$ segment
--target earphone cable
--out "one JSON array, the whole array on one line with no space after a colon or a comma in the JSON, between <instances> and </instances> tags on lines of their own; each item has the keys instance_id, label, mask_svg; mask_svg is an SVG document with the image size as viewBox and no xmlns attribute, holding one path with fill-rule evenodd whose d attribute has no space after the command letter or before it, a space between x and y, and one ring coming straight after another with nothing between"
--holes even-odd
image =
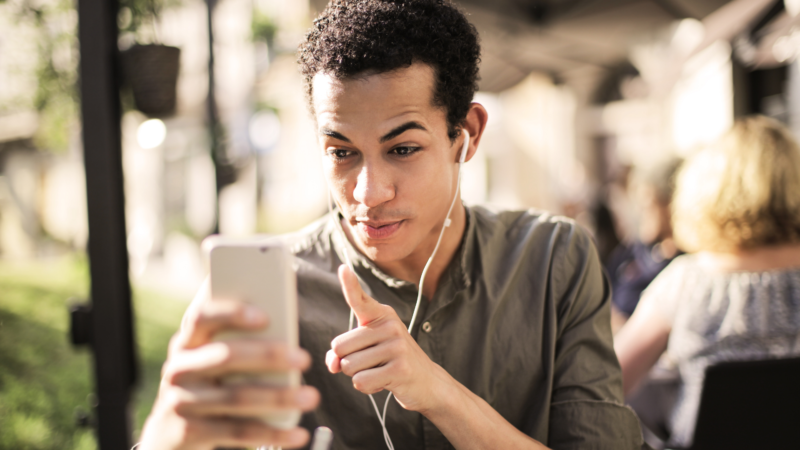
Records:
<instances>
[{"instance_id":1,"label":"earphone cable","mask_svg":"<svg viewBox=\"0 0 800 450\"><path fill-rule=\"evenodd\" d=\"M450 226L451 222L450 216L459 196L462 171L462 166L465 160L469 142L469 133L463 129L464 141L459 159L459 167L455 192L433 251L425 265L420 279L417 297L411 320L408 327L408 333L411 334L418 314L421 303L424 281L428 270L442 242L445 230ZM368 395L381 425L384 438L388 450L395 450L386 426L386 414L388 409L388 405L394 394L390 391L385 401L382 414L380 411L372 394ZM339 229L342 240L342 249L346 264L355 276L356 272L348 254L348 250L346 245L347 240L341 227L336 227ZM328 210L332 220L336 220L333 216L333 208L334 200L332 191L328 184ZM350 313L348 330L353 330L355 323L355 317L354 312L351 307Z\"/></svg>"},{"instance_id":2,"label":"earphone cable","mask_svg":"<svg viewBox=\"0 0 800 450\"><path fill-rule=\"evenodd\" d=\"M435 247L423 270L420 280L417 298L411 320L408 329L410 335L414 326L421 302L424 283L428 269L429 269L443 239L444 233L446 229L451 223L450 215L459 196L459 192L462 172L461 169L466 153L469 141L469 134L464 130L465 139L459 161L459 168L458 172L456 190L446 216Z\"/></svg>"}]
</instances>

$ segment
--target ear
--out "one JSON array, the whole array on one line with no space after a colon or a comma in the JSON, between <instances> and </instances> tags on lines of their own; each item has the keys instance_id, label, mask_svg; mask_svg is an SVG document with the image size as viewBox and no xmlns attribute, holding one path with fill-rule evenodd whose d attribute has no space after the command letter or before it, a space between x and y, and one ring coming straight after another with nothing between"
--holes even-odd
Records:
<instances>
[{"instance_id":1,"label":"ear","mask_svg":"<svg viewBox=\"0 0 800 450\"><path fill-rule=\"evenodd\" d=\"M470 160L476 152L483 133L485 130L488 120L488 112L481 104L473 102L462 125L467 131L470 137L470 142L465 160L465 162Z\"/></svg>"}]
</instances>

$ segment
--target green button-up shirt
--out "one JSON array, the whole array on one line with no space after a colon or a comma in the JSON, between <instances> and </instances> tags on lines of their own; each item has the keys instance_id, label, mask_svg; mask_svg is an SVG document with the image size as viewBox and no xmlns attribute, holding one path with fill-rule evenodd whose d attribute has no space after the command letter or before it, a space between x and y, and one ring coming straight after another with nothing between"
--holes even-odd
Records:
<instances>
[{"instance_id":1,"label":"green button-up shirt","mask_svg":"<svg viewBox=\"0 0 800 450\"><path fill-rule=\"evenodd\" d=\"M609 288L590 237L572 221L540 212L493 212L481 207L467 207L467 225L461 245L443 275L433 298L423 300L413 335L424 352L454 378L483 399L516 428L554 449L596 449L619 450L643 448L638 419L622 402L621 371L612 347ZM297 259L301 346L310 351L314 365L305 375L305 382L318 388L323 398L317 410L303 417L303 425L312 430L319 425L329 426L334 432L334 449L386 449L379 422L368 396L355 390L348 375L328 373L324 360L332 339L348 330L349 310L337 278L337 268L344 260L345 247L368 294L380 302L391 306L408 326L417 295L416 285L385 274L342 237L339 221L328 216L301 231L286 237ZM454 448L433 423L418 413L405 410L392 399L387 411L387 428L396 449L439 450ZM376 394L377 405L383 405L387 392Z\"/></svg>"}]
</instances>

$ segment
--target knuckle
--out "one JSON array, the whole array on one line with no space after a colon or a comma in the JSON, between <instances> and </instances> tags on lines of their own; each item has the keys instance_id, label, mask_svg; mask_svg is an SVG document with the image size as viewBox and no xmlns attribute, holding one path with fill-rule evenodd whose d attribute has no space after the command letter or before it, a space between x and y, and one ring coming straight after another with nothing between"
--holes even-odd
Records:
<instances>
[{"instance_id":1,"label":"knuckle","mask_svg":"<svg viewBox=\"0 0 800 450\"><path fill-rule=\"evenodd\" d=\"M231 307L229 312L225 316L225 321L238 321L240 322L246 320L247 311L247 304L240 302L235 302Z\"/></svg>"},{"instance_id":2,"label":"knuckle","mask_svg":"<svg viewBox=\"0 0 800 450\"><path fill-rule=\"evenodd\" d=\"M394 357L402 356L406 353L407 349L402 340L400 339L391 339L385 343L386 351L388 354Z\"/></svg>"},{"instance_id":3,"label":"knuckle","mask_svg":"<svg viewBox=\"0 0 800 450\"><path fill-rule=\"evenodd\" d=\"M399 359L396 363L393 368L393 372L397 374L399 377L403 377L407 376L411 372L409 364L405 360Z\"/></svg>"},{"instance_id":4,"label":"knuckle","mask_svg":"<svg viewBox=\"0 0 800 450\"><path fill-rule=\"evenodd\" d=\"M293 406L294 393L289 390L280 390L278 391L274 391L269 393L267 397L271 399L274 407L281 408Z\"/></svg>"},{"instance_id":5,"label":"knuckle","mask_svg":"<svg viewBox=\"0 0 800 450\"><path fill-rule=\"evenodd\" d=\"M261 346L261 357L271 365L279 363L285 359L283 350L279 345L268 344Z\"/></svg>"},{"instance_id":6,"label":"knuckle","mask_svg":"<svg viewBox=\"0 0 800 450\"><path fill-rule=\"evenodd\" d=\"M371 393L370 384L366 377L359 373L356 373L352 378L352 383L355 389L361 392L366 393Z\"/></svg>"},{"instance_id":7,"label":"knuckle","mask_svg":"<svg viewBox=\"0 0 800 450\"><path fill-rule=\"evenodd\" d=\"M237 351L233 346L228 343L224 342L217 342L219 343L210 344L216 347L214 350L217 357L217 366L221 366L226 365L236 360L237 355Z\"/></svg>"},{"instance_id":8,"label":"knuckle","mask_svg":"<svg viewBox=\"0 0 800 450\"><path fill-rule=\"evenodd\" d=\"M192 408L194 404L186 399L180 396L176 396L171 402L170 408L179 416L186 416L190 413Z\"/></svg>"},{"instance_id":9,"label":"knuckle","mask_svg":"<svg viewBox=\"0 0 800 450\"><path fill-rule=\"evenodd\" d=\"M246 315L248 304L244 302L235 300L216 300L212 302L213 307L206 314L207 320L214 323L216 326L229 325L244 319Z\"/></svg>"},{"instance_id":10,"label":"knuckle","mask_svg":"<svg viewBox=\"0 0 800 450\"><path fill-rule=\"evenodd\" d=\"M238 387L234 387L232 388L226 389L225 402L226 403L232 406L242 406L248 404L251 398L250 394L246 389Z\"/></svg>"},{"instance_id":11,"label":"knuckle","mask_svg":"<svg viewBox=\"0 0 800 450\"><path fill-rule=\"evenodd\" d=\"M393 336L401 336L408 333L407 329L403 323L399 320L391 320L390 323L390 330Z\"/></svg>"},{"instance_id":12,"label":"knuckle","mask_svg":"<svg viewBox=\"0 0 800 450\"><path fill-rule=\"evenodd\" d=\"M342 340L344 340L340 337L335 337L331 342L331 350L338 356L343 356L342 353L342 347L343 345Z\"/></svg>"},{"instance_id":13,"label":"knuckle","mask_svg":"<svg viewBox=\"0 0 800 450\"><path fill-rule=\"evenodd\" d=\"M245 444L250 443L258 439L261 434L261 427L255 422L247 420L240 421L235 421L231 424L230 433L230 437L235 441L240 442Z\"/></svg>"},{"instance_id":14,"label":"knuckle","mask_svg":"<svg viewBox=\"0 0 800 450\"><path fill-rule=\"evenodd\" d=\"M248 437L250 432L248 423L243 421L235 421L231 423L229 432L230 436L233 440L238 441L244 440Z\"/></svg>"},{"instance_id":15,"label":"knuckle","mask_svg":"<svg viewBox=\"0 0 800 450\"><path fill-rule=\"evenodd\" d=\"M187 322L190 329L186 331L195 332L202 328L205 323L207 319L206 317L206 313L202 311L198 311L197 313L192 315Z\"/></svg>"},{"instance_id":16,"label":"knuckle","mask_svg":"<svg viewBox=\"0 0 800 450\"><path fill-rule=\"evenodd\" d=\"M163 405L169 410L177 410L179 405L181 405L182 401L176 389L172 388L173 389L167 389L161 393L161 401Z\"/></svg>"},{"instance_id":17,"label":"knuckle","mask_svg":"<svg viewBox=\"0 0 800 450\"><path fill-rule=\"evenodd\" d=\"M356 373L353 369L353 365L349 358L342 358L340 361L340 366L341 370L345 375L353 377L352 376Z\"/></svg>"},{"instance_id":18,"label":"knuckle","mask_svg":"<svg viewBox=\"0 0 800 450\"><path fill-rule=\"evenodd\" d=\"M166 362L162 368L163 377L162 378L162 384L173 386L177 384L183 372L175 367L172 363Z\"/></svg>"}]
</instances>

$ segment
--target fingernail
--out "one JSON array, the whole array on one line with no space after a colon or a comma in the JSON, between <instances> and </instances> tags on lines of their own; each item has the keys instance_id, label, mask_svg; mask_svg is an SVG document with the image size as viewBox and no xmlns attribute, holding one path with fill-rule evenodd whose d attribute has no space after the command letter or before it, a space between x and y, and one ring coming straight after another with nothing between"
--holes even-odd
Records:
<instances>
[{"instance_id":1,"label":"fingernail","mask_svg":"<svg viewBox=\"0 0 800 450\"><path fill-rule=\"evenodd\" d=\"M327 366L330 366L334 358L336 358L336 357L335 353L331 350L329 350L326 354L325 361Z\"/></svg>"},{"instance_id":2,"label":"fingernail","mask_svg":"<svg viewBox=\"0 0 800 450\"><path fill-rule=\"evenodd\" d=\"M247 324L252 325L259 325L264 323L266 319L266 315L258 308L254 306L247 306L244 311L244 319Z\"/></svg>"}]
</instances>

